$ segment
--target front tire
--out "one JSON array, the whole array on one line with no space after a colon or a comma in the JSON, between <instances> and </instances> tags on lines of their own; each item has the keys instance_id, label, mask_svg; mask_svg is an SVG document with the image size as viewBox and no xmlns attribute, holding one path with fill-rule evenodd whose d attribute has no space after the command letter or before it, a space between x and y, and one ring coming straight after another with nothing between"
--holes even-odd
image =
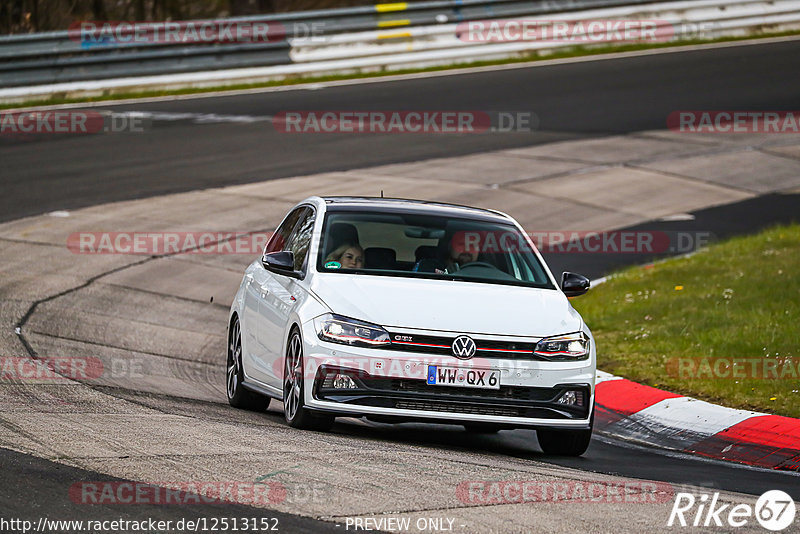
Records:
<instances>
[{"instance_id":1,"label":"front tire","mask_svg":"<svg viewBox=\"0 0 800 534\"><path fill-rule=\"evenodd\" d=\"M586 430L561 430L539 429L536 431L539 444L545 454L551 455L570 456L581 456L588 448L591 440L594 415L594 410L590 422L590 427Z\"/></svg>"},{"instance_id":2,"label":"front tire","mask_svg":"<svg viewBox=\"0 0 800 534\"><path fill-rule=\"evenodd\" d=\"M285 420L289 426L300 429L328 431L334 422L334 417L314 414L304 406L304 382L303 345L299 330L294 328L289 337L284 367L283 394Z\"/></svg>"},{"instance_id":3,"label":"front tire","mask_svg":"<svg viewBox=\"0 0 800 534\"><path fill-rule=\"evenodd\" d=\"M269 405L270 399L243 387L244 372L241 359L242 355L241 329L239 320L237 315L232 322L229 334L227 357L226 388L227 398L230 405L236 408L255 411L265 411Z\"/></svg>"}]
</instances>

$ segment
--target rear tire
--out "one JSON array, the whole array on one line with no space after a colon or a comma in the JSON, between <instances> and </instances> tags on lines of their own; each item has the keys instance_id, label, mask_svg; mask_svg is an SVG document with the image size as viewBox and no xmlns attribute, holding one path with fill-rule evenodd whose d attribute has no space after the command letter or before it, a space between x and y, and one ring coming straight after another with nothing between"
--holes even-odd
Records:
<instances>
[{"instance_id":1,"label":"rear tire","mask_svg":"<svg viewBox=\"0 0 800 534\"><path fill-rule=\"evenodd\" d=\"M594 410L590 422L590 427L586 430L563 430L537 429L537 438L540 446L545 454L563 456L581 456L588 448L591 440L594 415Z\"/></svg>"},{"instance_id":2,"label":"rear tire","mask_svg":"<svg viewBox=\"0 0 800 534\"><path fill-rule=\"evenodd\" d=\"M303 345L299 330L294 328L289 337L284 367L283 392L284 411L285 419L288 425L295 428L310 430L326 431L330 429L334 422L334 417L315 414L304 406L304 380Z\"/></svg>"},{"instance_id":3,"label":"rear tire","mask_svg":"<svg viewBox=\"0 0 800 534\"><path fill-rule=\"evenodd\" d=\"M269 405L271 399L246 389L243 385L244 374L241 359L242 354L241 329L239 320L237 315L231 324L228 343L226 375L226 391L229 404L236 408L255 411L265 411Z\"/></svg>"}]
</instances>

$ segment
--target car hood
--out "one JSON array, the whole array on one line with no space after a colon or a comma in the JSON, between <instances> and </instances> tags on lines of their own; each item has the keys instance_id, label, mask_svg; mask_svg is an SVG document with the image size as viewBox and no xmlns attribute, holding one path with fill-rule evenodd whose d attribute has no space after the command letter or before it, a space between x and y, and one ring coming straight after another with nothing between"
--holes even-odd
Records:
<instances>
[{"instance_id":1,"label":"car hood","mask_svg":"<svg viewBox=\"0 0 800 534\"><path fill-rule=\"evenodd\" d=\"M317 275L311 285L312 291L335 313L388 327L439 330L464 333L538 337L562 334L581 330L582 321L565 296L558 290L445 280L415 279L397 277L341 274Z\"/></svg>"}]
</instances>

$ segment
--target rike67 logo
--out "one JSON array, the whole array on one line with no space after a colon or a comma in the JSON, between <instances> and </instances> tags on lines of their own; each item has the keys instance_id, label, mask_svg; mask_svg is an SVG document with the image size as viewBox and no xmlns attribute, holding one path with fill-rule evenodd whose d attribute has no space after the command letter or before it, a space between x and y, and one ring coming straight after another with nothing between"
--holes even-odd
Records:
<instances>
[{"instance_id":1,"label":"rike67 logo","mask_svg":"<svg viewBox=\"0 0 800 534\"><path fill-rule=\"evenodd\" d=\"M749 524L753 518L764 528L771 531L781 531L793 524L796 512L796 506L791 496L781 490L770 490L761 495L753 506L746 504L720 503L718 491L711 496L707 494L701 494L698 498L695 494L680 492L676 494L675 501L666 526L721 527L742 527Z\"/></svg>"}]
</instances>

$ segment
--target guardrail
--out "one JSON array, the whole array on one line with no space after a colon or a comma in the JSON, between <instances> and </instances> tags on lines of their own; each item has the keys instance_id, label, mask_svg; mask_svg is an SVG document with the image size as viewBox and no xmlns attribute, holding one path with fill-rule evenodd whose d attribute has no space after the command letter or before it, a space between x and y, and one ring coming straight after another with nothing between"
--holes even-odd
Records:
<instances>
[{"instance_id":1,"label":"guardrail","mask_svg":"<svg viewBox=\"0 0 800 534\"><path fill-rule=\"evenodd\" d=\"M287 64L292 62L289 54L293 39L300 39L312 32L318 42L331 35L389 28L417 27L473 20L536 15L628 4L642 4L654 0L551 0L547 1L493 0L441 0L415 3L399 2L349 8L223 19L226 24L249 24L265 22L278 27L285 36L276 42L225 43L209 43L197 42L188 44L149 42L133 44L118 42L103 43L81 42L79 32L65 31L4 36L0 37L0 87L112 78L122 76L136 76ZM191 21L196 25L216 21Z\"/></svg>"},{"instance_id":2,"label":"guardrail","mask_svg":"<svg viewBox=\"0 0 800 534\"><path fill-rule=\"evenodd\" d=\"M473 42L462 37L465 22L531 17L553 21L628 20L653 20L658 34L673 40L696 37L707 38L773 29L800 28L800 0L693 0L689 1L617 0L564 0L542 1L494 0L443 0L429 2L385 4L343 9L300 12L263 17L243 17L214 22L250 24L260 22L281 26L280 39L261 42L214 43L114 42L107 43L83 42L70 32L0 36L0 88L0 97L20 98L26 95L136 87L177 87L245 83L300 75L342 73L381 69L387 70L512 57L539 51L593 44L589 39L582 42L545 40L540 38L518 39L506 42L484 41Z\"/></svg>"},{"instance_id":3,"label":"guardrail","mask_svg":"<svg viewBox=\"0 0 800 534\"><path fill-rule=\"evenodd\" d=\"M685 0L677 2L648 5L631 5L558 14L557 20L566 21L650 19L656 26L656 32L663 41L694 38L714 38L739 30L792 23L800 24L800 0L733 0L722 3L718 0ZM419 52L452 49L455 57L463 53L470 58L481 59L499 54L531 52L537 50L575 46L575 42L557 42L538 39L498 43L471 42L463 40L459 35L464 29L464 24L445 24L408 29L403 33L374 31L333 36L323 44L310 39L291 39L292 49L290 55L293 62L315 62L369 56L385 56L412 51ZM392 37L405 36L410 42L400 42Z\"/></svg>"}]
</instances>

